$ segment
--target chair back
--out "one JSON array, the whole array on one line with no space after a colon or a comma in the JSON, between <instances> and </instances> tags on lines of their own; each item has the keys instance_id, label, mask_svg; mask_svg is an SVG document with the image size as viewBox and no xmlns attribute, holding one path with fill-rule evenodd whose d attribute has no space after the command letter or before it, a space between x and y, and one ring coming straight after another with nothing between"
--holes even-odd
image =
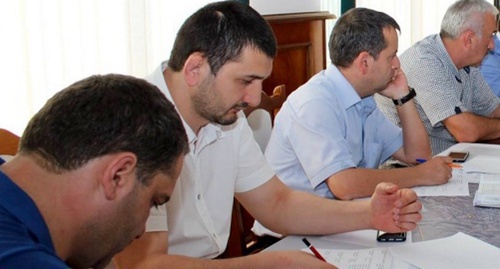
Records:
<instances>
[{"instance_id":1,"label":"chair back","mask_svg":"<svg viewBox=\"0 0 500 269\"><path fill-rule=\"evenodd\" d=\"M271 116L268 111L260 108L252 111L252 112L247 118L248 123L253 132L253 136L260 147L262 152L264 152L271 134L272 128L272 120Z\"/></svg>"},{"instance_id":2,"label":"chair back","mask_svg":"<svg viewBox=\"0 0 500 269\"><path fill-rule=\"evenodd\" d=\"M255 107L249 107L244 110L244 112L247 117L254 111L259 109L263 109L267 111L271 116L272 123L274 122L274 118L285 101L287 96L286 93L286 88L284 84L275 87L271 96L267 95L263 90L261 96L261 101L259 105Z\"/></svg>"},{"instance_id":3,"label":"chair back","mask_svg":"<svg viewBox=\"0 0 500 269\"><path fill-rule=\"evenodd\" d=\"M263 152L264 152L271 134L274 119L279 110L286 99L285 85L280 85L274 88L272 97L268 95L262 90L261 102L258 106L254 107L248 107L244 112L247 117L247 120L253 132L254 137Z\"/></svg>"},{"instance_id":4,"label":"chair back","mask_svg":"<svg viewBox=\"0 0 500 269\"><path fill-rule=\"evenodd\" d=\"M0 155L16 155L16 154L18 150L20 138L18 136L7 130L3 129L0 128Z\"/></svg>"}]
</instances>

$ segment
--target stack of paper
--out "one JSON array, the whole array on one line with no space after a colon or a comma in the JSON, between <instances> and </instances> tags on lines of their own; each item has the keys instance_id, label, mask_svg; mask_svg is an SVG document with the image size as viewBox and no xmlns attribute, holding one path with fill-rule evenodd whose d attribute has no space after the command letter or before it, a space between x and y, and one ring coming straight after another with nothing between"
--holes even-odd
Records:
<instances>
[{"instance_id":1,"label":"stack of paper","mask_svg":"<svg viewBox=\"0 0 500 269\"><path fill-rule=\"evenodd\" d=\"M473 206L492 207L500 207L500 175L496 174L485 174L481 177L478 188L476 192L473 202Z\"/></svg>"}]
</instances>

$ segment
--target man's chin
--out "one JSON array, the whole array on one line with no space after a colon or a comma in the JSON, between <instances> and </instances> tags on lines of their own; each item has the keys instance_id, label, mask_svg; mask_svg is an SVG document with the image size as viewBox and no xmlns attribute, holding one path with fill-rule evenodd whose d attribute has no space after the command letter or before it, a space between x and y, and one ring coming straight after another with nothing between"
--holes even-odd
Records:
<instances>
[{"instance_id":1,"label":"man's chin","mask_svg":"<svg viewBox=\"0 0 500 269\"><path fill-rule=\"evenodd\" d=\"M230 113L226 115L215 120L215 122L221 125L230 125L236 122L238 118L237 114L235 113Z\"/></svg>"}]
</instances>

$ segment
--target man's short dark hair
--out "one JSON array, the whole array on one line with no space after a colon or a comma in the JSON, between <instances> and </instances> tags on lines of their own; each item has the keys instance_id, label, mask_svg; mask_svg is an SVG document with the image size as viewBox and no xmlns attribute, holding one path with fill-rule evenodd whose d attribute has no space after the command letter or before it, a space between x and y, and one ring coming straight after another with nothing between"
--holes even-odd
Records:
<instances>
[{"instance_id":1,"label":"man's short dark hair","mask_svg":"<svg viewBox=\"0 0 500 269\"><path fill-rule=\"evenodd\" d=\"M385 13L365 8L354 8L349 10L340 17L336 23L332 31L329 42L329 49L331 61L335 66L344 67L349 67L361 52L366 51L372 56L377 59L381 51L387 47L387 43L384 37L383 30L386 28L393 28L400 31L400 27L394 19Z\"/></svg>"},{"instance_id":2,"label":"man's short dark hair","mask_svg":"<svg viewBox=\"0 0 500 269\"><path fill-rule=\"evenodd\" d=\"M133 152L137 157L137 176L142 183L147 185L152 177L160 171L170 173L177 160L188 150L186 133L180 118L174 107L156 87L144 80L125 75L109 74L88 77L73 84L54 95L30 121L21 138L20 145L20 154L34 155L39 164L50 171L59 173L76 169L93 159L109 154L124 152Z\"/></svg>"},{"instance_id":3,"label":"man's short dark hair","mask_svg":"<svg viewBox=\"0 0 500 269\"><path fill-rule=\"evenodd\" d=\"M252 47L262 52L271 58L274 58L276 53L276 40L273 32L271 28L261 15L248 5L237 1L221 1L209 4L200 9L188 18L181 27L177 34L168 64L169 68L177 72L181 70L185 62L190 55L195 52L199 52L207 57L212 73L216 74L223 65L228 61L235 60L240 56L242 49L248 46Z\"/></svg>"}]
</instances>

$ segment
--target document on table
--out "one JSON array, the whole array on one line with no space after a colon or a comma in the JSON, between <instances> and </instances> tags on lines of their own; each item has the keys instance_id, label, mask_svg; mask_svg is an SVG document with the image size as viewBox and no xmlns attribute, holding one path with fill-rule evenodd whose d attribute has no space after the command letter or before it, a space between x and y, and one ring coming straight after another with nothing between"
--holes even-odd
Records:
<instances>
[{"instance_id":1,"label":"document on table","mask_svg":"<svg viewBox=\"0 0 500 269\"><path fill-rule=\"evenodd\" d=\"M464 172L463 169L453 169L452 174L452 178L446 183L441 185L427 186L422 186L414 187L413 189L417 194L419 196L469 196L469 190L468 181Z\"/></svg>"},{"instance_id":2,"label":"document on table","mask_svg":"<svg viewBox=\"0 0 500 269\"><path fill-rule=\"evenodd\" d=\"M383 243L376 241L376 237L377 231L368 229L322 236L320 240L327 241L337 249L317 249L328 262L333 264L340 268L348 268L365 269L378 268L376 269L387 268L410 269L417 268L397 259L393 259L388 251L388 247L402 245L411 244L412 240L412 231L407 231L407 240L404 242L387 242ZM344 249L348 247L350 249Z\"/></svg>"},{"instance_id":3,"label":"document on table","mask_svg":"<svg viewBox=\"0 0 500 269\"><path fill-rule=\"evenodd\" d=\"M403 242L378 242L376 239L377 231L372 229L366 229L364 230L360 230L349 232L335 234L322 236L320 240L327 241L333 245L338 246L338 248L349 246L350 249L381 247L387 247L396 245L409 244L412 242L412 231L407 232L406 240Z\"/></svg>"},{"instance_id":4,"label":"document on table","mask_svg":"<svg viewBox=\"0 0 500 269\"><path fill-rule=\"evenodd\" d=\"M500 157L485 155L478 155L468 160L462 165L465 172L469 173L473 172L477 173L500 174Z\"/></svg>"},{"instance_id":5,"label":"document on table","mask_svg":"<svg viewBox=\"0 0 500 269\"><path fill-rule=\"evenodd\" d=\"M379 268L391 268L392 264L392 258L388 249L386 248L370 248L372 249L349 250L318 249L321 255L325 258L327 262L332 264L336 266L341 269L344 268L358 268L362 269Z\"/></svg>"},{"instance_id":6,"label":"document on table","mask_svg":"<svg viewBox=\"0 0 500 269\"><path fill-rule=\"evenodd\" d=\"M394 258L398 258L411 264L419 268L432 269L464 269L468 268L493 269L498 269L500 264L500 249L483 241L460 232L452 236L445 238L420 242L408 245L404 245L397 247L391 247L390 252Z\"/></svg>"},{"instance_id":7,"label":"document on table","mask_svg":"<svg viewBox=\"0 0 500 269\"><path fill-rule=\"evenodd\" d=\"M500 207L500 175L490 174L483 174L480 180L479 185L474 197L473 204L474 206L495 207Z\"/></svg>"},{"instance_id":8,"label":"document on table","mask_svg":"<svg viewBox=\"0 0 500 269\"><path fill-rule=\"evenodd\" d=\"M337 249L317 249L320 254L330 263L341 269L345 268L368 269L412 269L416 268L435 269L467 269L471 268L492 269L498 269L500 262L500 249L493 246L478 239L463 233L457 233L455 235L445 238L420 242L409 244L393 245L389 247L385 247L358 249L349 249L345 250ZM309 249L302 250L311 253Z\"/></svg>"},{"instance_id":9,"label":"document on table","mask_svg":"<svg viewBox=\"0 0 500 269\"><path fill-rule=\"evenodd\" d=\"M463 175L464 177L468 183L479 183L481 178L483 174L481 173L471 172L469 173L467 172Z\"/></svg>"},{"instance_id":10,"label":"document on table","mask_svg":"<svg viewBox=\"0 0 500 269\"><path fill-rule=\"evenodd\" d=\"M327 262L334 265L340 269L348 268L365 269L389 269L393 268L402 269L419 269L404 261L398 259L394 259L391 254L389 248L375 248L352 250L321 249L317 249L320 254L324 257ZM309 249L302 249L305 251L312 253Z\"/></svg>"}]
</instances>

